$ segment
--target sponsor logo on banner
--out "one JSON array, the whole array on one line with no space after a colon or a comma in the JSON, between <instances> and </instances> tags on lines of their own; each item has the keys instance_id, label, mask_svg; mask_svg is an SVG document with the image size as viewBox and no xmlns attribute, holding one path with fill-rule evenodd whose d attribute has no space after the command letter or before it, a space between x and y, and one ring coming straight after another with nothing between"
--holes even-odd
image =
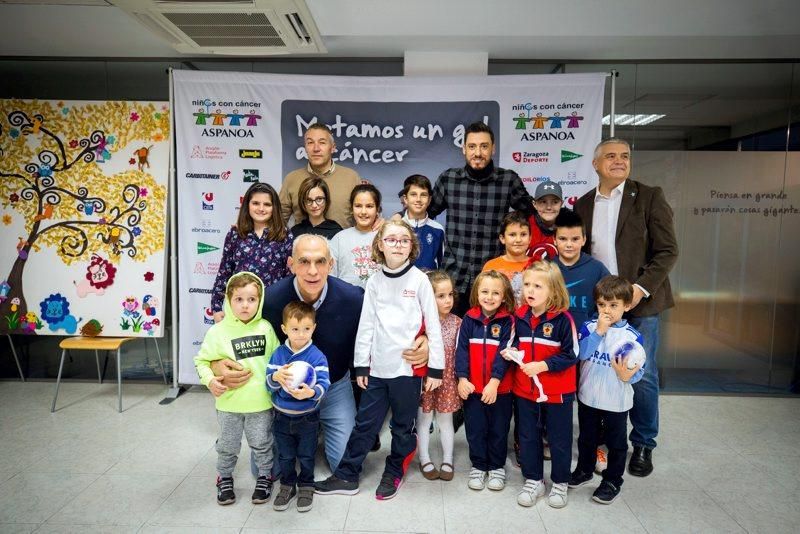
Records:
<instances>
[{"instance_id":1,"label":"sponsor logo on banner","mask_svg":"<svg viewBox=\"0 0 800 534\"><path fill-rule=\"evenodd\" d=\"M540 164L549 162L549 152L545 151L539 152L530 152L525 151L521 152L512 152L512 159L517 163L531 164L540 163Z\"/></svg>"},{"instance_id":2,"label":"sponsor logo on banner","mask_svg":"<svg viewBox=\"0 0 800 534\"><path fill-rule=\"evenodd\" d=\"M189 172L185 173L185 178L190 179L198 179L219 180L217 179L228 180L232 172L228 170L221 173L197 173Z\"/></svg>"},{"instance_id":3,"label":"sponsor logo on banner","mask_svg":"<svg viewBox=\"0 0 800 534\"><path fill-rule=\"evenodd\" d=\"M203 254L219 250L219 247L200 242L197 242L197 254Z\"/></svg>"},{"instance_id":4,"label":"sponsor logo on banner","mask_svg":"<svg viewBox=\"0 0 800 534\"><path fill-rule=\"evenodd\" d=\"M545 182L549 180L550 180L550 176L523 176L525 177L521 177L522 182L524 183L528 183L532 184L534 183Z\"/></svg>"},{"instance_id":5,"label":"sponsor logo on banner","mask_svg":"<svg viewBox=\"0 0 800 534\"><path fill-rule=\"evenodd\" d=\"M227 156L227 152L218 146L209 146L193 145L192 150L190 155L190 159L223 159Z\"/></svg>"},{"instance_id":6,"label":"sponsor logo on banner","mask_svg":"<svg viewBox=\"0 0 800 534\"><path fill-rule=\"evenodd\" d=\"M203 192L202 195L202 202L201 202L203 210L207 210L209 211L214 209L214 196L213 192Z\"/></svg>"},{"instance_id":7,"label":"sponsor logo on banner","mask_svg":"<svg viewBox=\"0 0 800 534\"><path fill-rule=\"evenodd\" d=\"M247 183L259 182L259 169L243 169L243 181Z\"/></svg>"},{"instance_id":8,"label":"sponsor logo on banner","mask_svg":"<svg viewBox=\"0 0 800 534\"><path fill-rule=\"evenodd\" d=\"M239 149L239 157L245 159L262 159L262 150L258 149Z\"/></svg>"},{"instance_id":9,"label":"sponsor logo on banner","mask_svg":"<svg viewBox=\"0 0 800 534\"><path fill-rule=\"evenodd\" d=\"M192 100L192 107L196 109L192 114L195 118L195 126L202 128L201 136L216 138L222 137L249 138L254 138L253 130L263 124L263 117L261 113L262 103L253 101L216 101L207 97L206 99Z\"/></svg>"},{"instance_id":10,"label":"sponsor logo on banner","mask_svg":"<svg viewBox=\"0 0 800 534\"><path fill-rule=\"evenodd\" d=\"M203 312L203 319L205 324L209 325L213 325L214 323L213 312L211 308L209 307L204 307Z\"/></svg>"},{"instance_id":11,"label":"sponsor logo on banner","mask_svg":"<svg viewBox=\"0 0 800 534\"><path fill-rule=\"evenodd\" d=\"M200 275L210 275L214 276L218 273L219 267L219 262L205 262L197 261L193 270L193 274Z\"/></svg>"},{"instance_id":12,"label":"sponsor logo on banner","mask_svg":"<svg viewBox=\"0 0 800 534\"><path fill-rule=\"evenodd\" d=\"M561 161L562 163L576 159L581 157L584 155L573 152L567 150L561 149Z\"/></svg>"},{"instance_id":13,"label":"sponsor logo on banner","mask_svg":"<svg viewBox=\"0 0 800 534\"><path fill-rule=\"evenodd\" d=\"M512 109L514 126L515 130L522 132L520 137L521 141L575 140L575 136L573 132L581 127L581 122L586 118L579 113L584 103L561 102L556 104L548 103L537 103L527 102L513 105Z\"/></svg>"},{"instance_id":14,"label":"sponsor logo on banner","mask_svg":"<svg viewBox=\"0 0 800 534\"><path fill-rule=\"evenodd\" d=\"M217 234L222 233L220 229L215 227L210 219L202 219L199 226L192 227L191 230L194 233L210 233Z\"/></svg>"},{"instance_id":15,"label":"sponsor logo on banner","mask_svg":"<svg viewBox=\"0 0 800 534\"><path fill-rule=\"evenodd\" d=\"M193 287L189 289L189 293L191 294L195 293L204 294L212 294L212 290L211 289L201 288L197 288Z\"/></svg>"}]
</instances>

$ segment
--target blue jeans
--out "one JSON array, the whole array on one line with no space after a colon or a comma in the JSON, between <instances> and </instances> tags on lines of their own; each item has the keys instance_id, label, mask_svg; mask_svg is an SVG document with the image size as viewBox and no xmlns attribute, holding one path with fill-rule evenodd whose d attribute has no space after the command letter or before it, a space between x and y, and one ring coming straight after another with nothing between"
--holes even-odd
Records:
<instances>
[{"instance_id":1,"label":"blue jeans","mask_svg":"<svg viewBox=\"0 0 800 534\"><path fill-rule=\"evenodd\" d=\"M644 317L629 317L628 321L642 336L644 343L643 347L646 354L646 366L641 380L633 385L634 394L633 405L629 413L632 427L629 438L633 446L655 448L659 425L659 410L658 406L659 394L659 383L657 357L657 349L659 345L659 336L660 318L658 314Z\"/></svg>"},{"instance_id":2,"label":"blue jeans","mask_svg":"<svg viewBox=\"0 0 800 534\"><path fill-rule=\"evenodd\" d=\"M314 480L314 463L319 425L319 415L317 411L302 415L290 416L276 411L273 428L278 450L281 476L280 481L282 485L292 486L296 484L301 487L313 486ZM300 472L298 477L296 470L296 462L300 463Z\"/></svg>"},{"instance_id":3,"label":"blue jeans","mask_svg":"<svg viewBox=\"0 0 800 534\"><path fill-rule=\"evenodd\" d=\"M320 402L319 419L323 432L325 453L331 472L335 471L344 454L350 434L355 424L356 407L350 380L350 375L348 371L342 378L331 384L328 390ZM280 478L280 462L273 462L272 477L275 481ZM251 471L256 477L258 472L254 461L254 457L251 453ZM278 458L277 446L273 449L274 458Z\"/></svg>"}]
</instances>

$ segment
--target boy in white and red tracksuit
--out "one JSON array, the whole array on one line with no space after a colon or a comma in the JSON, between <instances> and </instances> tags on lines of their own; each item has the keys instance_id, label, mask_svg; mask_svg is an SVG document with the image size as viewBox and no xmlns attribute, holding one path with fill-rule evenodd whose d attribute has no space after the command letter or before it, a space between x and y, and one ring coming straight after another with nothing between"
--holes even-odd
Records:
<instances>
[{"instance_id":1,"label":"boy in white and red tracksuit","mask_svg":"<svg viewBox=\"0 0 800 534\"><path fill-rule=\"evenodd\" d=\"M523 363L534 361L546 361L549 370L536 375L542 391L534 380L526 375L518 365L514 368L512 390L518 406L521 469L525 480L543 481L543 429L547 428L547 437L551 451L551 479L554 484L564 484L569 482L572 444L572 405L575 398L576 384L576 364L578 360L578 342L574 324L568 312L554 312L548 311L537 317L533 315L531 307L523 304L516 312L516 327L519 350L524 351Z\"/></svg>"},{"instance_id":2,"label":"boy in white and red tracksuit","mask_svg":"<svg viewBox=\"0 0 800 534\"><path fill-rule=\"evenodd\" d=\"M475 389L463 402L465 428L472 470L470 478L475 478L481 472L479 480L471 481L470 489L483 489L483 482L488 473L490 489L501 489L505 482L504 468L507 452L507 441L512 411L512 374L509 370L510 364L500 355L500 351L512 343L514 334L514 316L502 306L491 318L486 317L478 305L468 310L464 317L459 331L455 359L456 378L465 378L474 385ZM484 388L493 379L498 380L496 401L491 404L484 403L481 399Z\"/></svg>"}]
</instances>

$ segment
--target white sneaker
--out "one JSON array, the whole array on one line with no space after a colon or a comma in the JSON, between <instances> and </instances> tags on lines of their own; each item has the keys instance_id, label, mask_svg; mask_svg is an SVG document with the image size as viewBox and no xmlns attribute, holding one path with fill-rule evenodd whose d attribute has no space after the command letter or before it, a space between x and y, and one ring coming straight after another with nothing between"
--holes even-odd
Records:
<instances>
[{"instance_id":1,"label":"white sneaker","mask_svg":"<svg viewBox=\"0 0 800 534\"><path fill-rule=\"evenodd\" d=\"M483 490L485 487L485 481L487 473L483 471L476 468L471 468L468 481L468 488L475 490Z\"/></svg>"},{"instance_id":2,"label":"white sneaker","mask_svg":"<svg viewBox=\"0 0 800 534\"><path fill-rule=\"evenodd\" d=\"M562 508L566 506L568 501L567 491L568 487L568 483L562 483L558 484L554 483L548 497L548 505L554 508Z\"/></svg>"},{"instance_id":3,"label":"white sneaker","mask_svg":"<svg viewBox=\"0 0 800 534\"><path fill-rule=\"evenodd\" d=\"M501 491L505 486L506 474L504 468L500 468L493 470L489 471L488 476L488 481L487 486L490 490L497 491Z\"/></svg>"},{"instance_id":4,"label":"white sneaker","mask_svg":"<svg viewBox=\"0 0 800 534\"><path fill-rule=\"evenodd\" d=\"M517 496L517 503L522 506L529 507L533 506L538 498L544 495L545 489L544 481L540 480L526 479L523 487Z\"/></svg>"}]
</instances>

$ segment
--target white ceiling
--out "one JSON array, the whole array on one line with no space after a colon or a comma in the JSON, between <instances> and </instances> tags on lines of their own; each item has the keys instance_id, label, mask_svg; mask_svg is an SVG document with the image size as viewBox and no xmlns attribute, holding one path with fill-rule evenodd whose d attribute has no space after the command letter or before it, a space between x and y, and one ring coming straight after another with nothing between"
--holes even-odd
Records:
<instances>
[{"instance_id":1,"label":"white ceiling","mask_svg":"<svg viewBox=\"0 0 800 534\"><path fill-rule=\"evenodd\" d=\"M403 57L404 51L487 51L490 59L565 60L736 59L800 58L800 3L796 0L563 0L557 1L531 0L306 0L330 57ZM0 56L110 57L185 57L152 35L121 10L102 0L42 1L0 1Z\"/></svg>"}]
</instances>

